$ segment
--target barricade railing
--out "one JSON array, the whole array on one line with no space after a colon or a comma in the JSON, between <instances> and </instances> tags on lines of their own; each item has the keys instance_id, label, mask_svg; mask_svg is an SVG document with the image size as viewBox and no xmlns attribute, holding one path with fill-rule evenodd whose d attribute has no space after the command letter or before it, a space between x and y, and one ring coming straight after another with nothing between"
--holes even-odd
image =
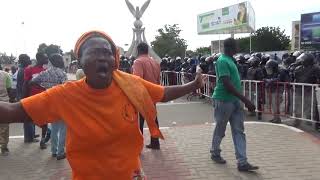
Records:
<instances>
[{"instance_id":1,"label":"barricade railing","mask_svg":"<svg viewBox=\"0 0 320 180\"><path fill-rule=\"evenodd\" d=\"M249 99L255 104L256 108L256 112L264 114L268 114L272 115L276 117L285 117L294 119L313 122L317 122L319 119L317 98L316 94L318 94L320 100L320 93L318 89L318 84L293 83L285 82L269 82L249 80L242 80L243 95ZM187 83L191 81L195 78L195 75L188 73L181 72L163 71L161 74L161 84L165 86L176 85L181 85ZM208 77L205 84L203 88L196 91L197 93L210 98L214 90L216 83L216 76L212 75L207 75Z\"/></svg>"}]
</instances>

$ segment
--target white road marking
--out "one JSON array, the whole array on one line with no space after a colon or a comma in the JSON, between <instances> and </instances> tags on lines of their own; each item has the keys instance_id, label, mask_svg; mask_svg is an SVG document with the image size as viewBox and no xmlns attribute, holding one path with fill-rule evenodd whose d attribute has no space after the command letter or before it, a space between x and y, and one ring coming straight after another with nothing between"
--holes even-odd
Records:
<instances>
[{"instance_id":1,"label":"white road marking","mask_svg":"<svg viewBox=\"0 0 320 180\"><path fill-rule=\"evenodd\" d=\"M298 133L300 133L305 132L297 128L283 124L278 124L266 122L261 122L251 121L247 121L243 123L248 124L258 124L269 125L283 127L289 129ZM212 123L212 125L215 125L215 123Z\"/></svg>"},{"instance_id":2,"label":"white road marking","mask_svg":"<svg viewBox=\"0 0 320 180\"><path fill-rule=\"evenodd\" d=\"M258 124L271 125L275 126L284 127L288 129L292 130L298 133L300 133L305 132L297 128L283 124L278 124L265 122L261 122L249 121L250 122L245 122L245 124Z\"/></svg>"},{"instance_id":3,"label":"white road marking","mask_svg":"<svg viewBox=\"0 0 320 180\"><path fill-rule=\"evenodd\" d=\"M11 136L8 138L13 139L20 139L24 138L23 134L22 136Z\"/></svg>"},{"instance_id":4,"label":"white road marking","mask_svg":"<svg viewBox=\"0 0 320 180\"><path fill-rule=\"evenodd\" d=\"M244 123L247 124L258 124L269 125L283 127L289 129L298 133L302 133L305 132L297 128L283 124L277 124L265 122L258 122L252 121L248 121ZM24 138L23 134L22 136L11 136L8 138L13 139L20 139ZM161 127L158 129L162 130L166 130L171 128L169 127ZM144 128L144 130L149 130L149 128ZM211 125L215 125L215 123L210 123ZM206 122L205 124L207 125L210 124Z\"/></svg>"},{"instance_id":5,"label":"white road marking","mask_svg":"<svg viewBox=\"0 0 320 180\"><path fill-rule=\"evenodd\" d=\"M170 127L161 127L158 129L163 130L170 129ZM149 128L144 128L144 130L149 130Z\"/></svg>"},{"instance_id":6,"label":"white road marking","mask_svg":"<svg viewBox=\"0 0 320 180\"><path fill-rule=\"evenodd\" d=\"M168 103L160 103L156 105L159 106L163 106L178 105L182 105L197 104L203 104L203 102L187 102L177 103L172 102Z\"/></svg>"}]
</instances>

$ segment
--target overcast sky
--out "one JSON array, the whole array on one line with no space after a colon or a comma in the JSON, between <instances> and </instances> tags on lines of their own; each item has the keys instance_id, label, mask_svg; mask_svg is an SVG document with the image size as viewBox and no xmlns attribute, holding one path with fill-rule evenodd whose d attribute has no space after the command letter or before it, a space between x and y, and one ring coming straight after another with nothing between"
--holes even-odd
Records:
<instances>
[{"instance_id":1,"label":"overcast sky","mask_svg":"<svg viewBox=\"0 0 320 180\"><path fill-rule=\"evenodd\" d=\"M107 32L113 39L117 45L126 48L123 44L130 44L132 39L132 30L134 19L128 9L124 0L1 0L0 23L1 21L0 36L0 52L11 53L15 55L26 52L33 58L40 43L55 44L60 45L64 51L68 51L72 49L77 38L84 32L93 29L98 29ZM215 40L219 39L219 35L197 35L197 15L202 13L238 3L243 1L235 0L151 0L150 4L143 16L142 20L146 29L146 36L149 43L153 41L158 29L162 27L166 24L179 24L182 30L181 36L188 41L188 48L193 50L201 46L209 46L211 40ZM320 4L320 0L250 0L256 15L256 28L264 26L280 26L280 28L285 29L287 34L291 36L291 22L300 19L300 14L319 11ZM147 0L129 0L135 6L141 6ZM227 36L220 35L221 40Z\"/></svg>"}]
</instances>

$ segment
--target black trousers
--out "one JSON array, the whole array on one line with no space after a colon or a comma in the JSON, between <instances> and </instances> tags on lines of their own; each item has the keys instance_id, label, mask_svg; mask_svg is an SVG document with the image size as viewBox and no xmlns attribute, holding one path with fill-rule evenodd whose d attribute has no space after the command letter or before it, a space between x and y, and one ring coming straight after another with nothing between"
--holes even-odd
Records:
<instances>
[{"instance_id":1,"label":"black trousers","mask_svg":"<svg viewBox=\"0 0 320 180\"><path fill-rule=\"evenodd\" d=\"M141 133L143 134L144 123L145 121L143 116L139 114L139 118L140 128ZM157 117L156 118L156 123L159 128L159 125Z\"/></svg>"},{"instance_id":2,"label":"black trousers","mask_svg":"<svg viewBox=\"0 0 320 180\"><path fill-rule=\"evenodd\" d=\"M139 114L139 118L140 128L141 133L143 134L144 123L145 121L143 116ZM158 145L159 143L159 138L152 138L151 136L151 144L153 144ZM159 123L157 117L156 118L156 123L159 128Z\"/></svg>"}]
</instances>

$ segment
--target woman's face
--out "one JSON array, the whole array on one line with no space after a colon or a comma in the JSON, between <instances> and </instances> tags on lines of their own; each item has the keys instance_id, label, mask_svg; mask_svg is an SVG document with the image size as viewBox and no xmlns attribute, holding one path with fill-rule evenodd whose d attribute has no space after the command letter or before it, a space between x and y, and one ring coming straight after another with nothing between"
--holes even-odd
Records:
<instances>
[{"instance_id":1,"label":"woman's face","mask_svg":"<svg viewBox=\"0 0 320 180\"><path fill-rule=\"evenodd\" d=\"M112 72L116 69L115 64L115 56L112 50L111 45L108 41L103 38L92 38L87 41L84 46L83 54L81 60L83 67L84 73L86 74L87 82L92 88L101 89L108 87L112 81Z\"/></svg>"}]
</instances>

